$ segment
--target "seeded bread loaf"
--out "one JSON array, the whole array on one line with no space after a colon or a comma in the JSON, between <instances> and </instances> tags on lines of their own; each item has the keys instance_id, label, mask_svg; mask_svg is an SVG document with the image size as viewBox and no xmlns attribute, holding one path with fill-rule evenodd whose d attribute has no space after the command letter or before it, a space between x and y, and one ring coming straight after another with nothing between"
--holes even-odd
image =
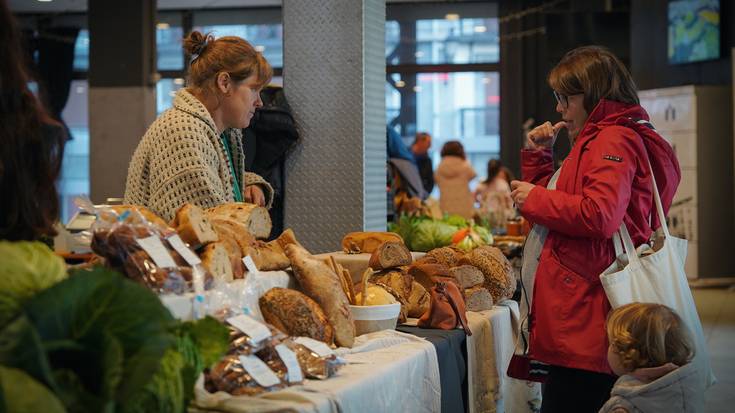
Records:
<instances>
[{"instance_id":1,"label":"seeded bread loaf","mask_svg":"<svg viewBox=\"0 0 735 413\"><path fill-rule=\"evenodd\" d=\"M476 248L460 260L460 264L469 264L475 266L483 273L484 279L483 286L488 289L492 296L494 303L498 303L511 297L515 291L516 285L515 276L511 264L498 248L487 246L482 246Z\"/></svg>"},{"instance_id":2,"label":"seeded bread loaf","mask_svg":"<svg viewBox=\"0 0 735 413\"><path fill-rule=\"evenodd\" d=\"M305 336L324 342L330 345L334 342L334 330L321 307L313 300L304 294L296 290L280 288L273 288L264 294L259 300L259 305L265 321L282 331L291 336Z\"/></svg>"}]
</instances>

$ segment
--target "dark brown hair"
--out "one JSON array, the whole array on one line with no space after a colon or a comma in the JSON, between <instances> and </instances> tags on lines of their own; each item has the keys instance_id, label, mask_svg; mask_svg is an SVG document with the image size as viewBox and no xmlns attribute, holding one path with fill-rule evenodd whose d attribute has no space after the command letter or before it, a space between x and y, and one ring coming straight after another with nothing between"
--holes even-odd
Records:
<instances>
[{"instance_id":1,"label":"dark brown hair","mask_svg":"<svg viewBox=\"0 0 735 413\"><path fill-rule=\"evenodd\" d=\"M233 36L220 37L216 39L210 34L205 35L197 31L193 31L184 39L183 46L186 53L191 56L191 62L188 74L188 87L204 92L216 92L216 78L219 73L224 72L228 73L233 80L239 82L255 74L257 81L257 87L261 88L271 80L272 74L272 68L262 55L250 43L239 37Z\"/></svg>"},{"instance_id":2,"label":"dark brown hair","mask_svg":"<svg viewBox=\"0 0 735 413\"><path fill-rule=\"evenodd\" d=\"M440 153L441 157L450 156L454 156L459 157L463 159L467 159L466 158L465 152L462 144L458 141L449 141L444 144Z\"/></svg>"},{"instance_id":3,"label":"dark brown hair","mask_svg":"<svg viewBox=\"0 0 735 413\"><path fill-rule=\"evenodd\" d=\"M628 70L618 58L606 48L598 46L585 46L569 51L551 71L548 77L548 82L552 89L564 95L584 94L584 107L589 115L602 98L629 104L639 104L636 86Z\"/></svg>"},{"instance_id":4,"label":"dark brown hair","mask_svg":"<svg viewBox=\"0 0 735 413\"><path fill-rule=\"evenodd\" d=\"M55 182L59 175L65 137L60 125L50 118L28 86L30 80L21 47L20 33L5 0L0 0L0 73L0 195L0 240L36 240L44 236L52 236L56 234L53 227L58 218L59 202Z\"/></svg>"},{"instance_id":5,"label":"dark brown hair","mask_svg":"<svg viewBox=\"0 0 735 413\"><path fill-rule=\"evenodd\" d=\"M495 177L504 169L503 165L501 160L496 159L492 159L488 161L487 168L487 174L484 183L488 184L492 182Z\"/></svg>"}]
</instances>

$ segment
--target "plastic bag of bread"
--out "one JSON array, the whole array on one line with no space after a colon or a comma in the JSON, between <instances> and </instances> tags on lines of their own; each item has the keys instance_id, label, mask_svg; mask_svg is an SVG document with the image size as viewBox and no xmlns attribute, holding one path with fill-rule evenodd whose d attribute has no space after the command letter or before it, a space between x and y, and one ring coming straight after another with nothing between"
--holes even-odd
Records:
<instances>
[{"instance_id":1,"label":"plastic bag of bread","mask_svg":"<svg viewBox=\"0 0 735 413\"><path fill-rule=\"evenodd\" d=\"M281 343L286 346L295 353L302 370L307 378L323 380L334 376L342 366L346 364L344 360L333 354L322 356L302 344L296 342L294 338L290 337Z\"/></svg>"},{"instance_id":2,"label":"plastic bag of bread","mask_svg":"<svg viewBox=\"0 0 735 413\"><path fill-rule=\"evenodd\" d=\"M182 294L193 290L194 285L203 290L211 284L211 277L203 267L199 266L200 260L179 237L177 232L164 223L157 221L152 221L136 207L129 207L118 214L116 209L108 207L97 207L94 211L98 218L92 226L91 248L95 253L105 258L109 265L118 270L131 279L145 285L157 293L169 293Z\"/></svg>"},{"instance_id":3,"label":"plastic bag of bread","mask_svg":"<svg viewBox=\"0 0 735 413\"><path fill-rule=\"evenodd\" d=\"M247 356L231 354L226 356L210 369L205 370L205 389L212 393L223 391L235 395L242 395L253 396L287 387L287 382L256 356L252 355Z\"/></svg>"}]
</instances>

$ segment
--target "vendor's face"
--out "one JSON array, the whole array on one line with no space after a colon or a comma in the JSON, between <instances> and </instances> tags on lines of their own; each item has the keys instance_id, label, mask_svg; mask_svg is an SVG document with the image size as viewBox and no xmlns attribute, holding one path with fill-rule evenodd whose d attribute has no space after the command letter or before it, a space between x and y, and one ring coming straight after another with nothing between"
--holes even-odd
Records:
<instances>
[{"instance_id":1,"label":"vendor's face","mask_svg":"<svg viewBox=\"0 0 735 413\"><path fill-rule=\"evenodd\" d=\"M567 96L558 94L559 97L557 102L556 111L561 114L563 120L566 124L567 132L572 143L574 142L581 131L588 117L588 114L584 107L584 94L578 94Z\"/></svg>"},{"instance_id":2,"label":"vendor's face","mask_svg":"<svg viewBox=\"0 0 735 413\"><path fill-rule=\"evenodd\" d=\"M223 114L223 120L226 127L235 128L244 128L248 127L256 109L263 105L260 95L261 88L258 84L255 75L253 75L239 82L234 82L230 85L229 92L225 94L222 102Z\"/></svg>"}]
</instances>

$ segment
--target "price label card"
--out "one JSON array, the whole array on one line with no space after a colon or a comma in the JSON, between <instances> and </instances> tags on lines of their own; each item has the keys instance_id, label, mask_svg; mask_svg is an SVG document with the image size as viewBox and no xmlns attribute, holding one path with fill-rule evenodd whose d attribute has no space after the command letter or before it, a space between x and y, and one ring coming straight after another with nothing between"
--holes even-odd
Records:
<instances>
[{"instance_id":1,"label":"price label card","mask_svg":"<svg viewBox=\"0 0 735 413\"><path fill-rule=\"evenodd\" d=\"M138 243L150 256L158 267L165 268L172 268L177 266L173 259L166 248L158 237L154 235L146 238L136 239Z\"/></svg>"},{"instance_id":2,"label":"price label card","mask_svg":"<svg viewBox=\"0 0 735 413\"><path fill-rule=\"evenodd\" d=\"M335 353L333 353L332 349L323 342L306 337L299 337L294 341L303 345L316 354L321 357L328 357Z\"/></svg>"},{"instance_id":3,"label":"price label card","mask_svg":"<svg viewBox=\"0 0 735 413\"><path fill-rule=\"evenodd\" d=\"M271 387L280 383L280 381L276 374L261 360L256 356L251 355L247 356L240 356L239 359L245 369L256 382L263 387Z\"/></svg>"},{"instance_id":4,"label":"price label card","mask_svg":"<svg viewBox=\"0 0 735 413\"><path fill-rule=\"evenodd\" d=\"M193 267L201 263L200 258L195 254L192 251L181 239L177 233L167 238L169 243L184 259L189 265Z\"/></svg>"},{"instance_id":5,"label":"price label card","mask_svg":"<svg viewBox=\"0 0 735 413\"><path fill-rule=\"evenodd\" d=\"M275 348L279 356L286 366L288 371L288 379L290 383L295 383L303 381L303 376L302 372L301 367L295 354L293 351L283 344L278 344Z\"/></svg>"},{"instance_id":6,"label":"price label card","mask_svg":"<svg viewBox=\"0 0 735 413\"><path fill-rule=\"evenodd\" d=\"M229 318L226 320L228 323L246 334L252 339L253 343L258 343L263 340L270 337L271 333L268 327L245 314Z\"/></svg>"},{"instance_id":7,"label":"price label card","mask_svg":"<svg viewBox=\"0 0 735 413\"><path fill-rule=\"evenodd\" d=\"M251 255L246 255L242 260L247 269L249 273L254 274L258 274L259 270L250 256Z\"/></svg>"}]
</instances>

